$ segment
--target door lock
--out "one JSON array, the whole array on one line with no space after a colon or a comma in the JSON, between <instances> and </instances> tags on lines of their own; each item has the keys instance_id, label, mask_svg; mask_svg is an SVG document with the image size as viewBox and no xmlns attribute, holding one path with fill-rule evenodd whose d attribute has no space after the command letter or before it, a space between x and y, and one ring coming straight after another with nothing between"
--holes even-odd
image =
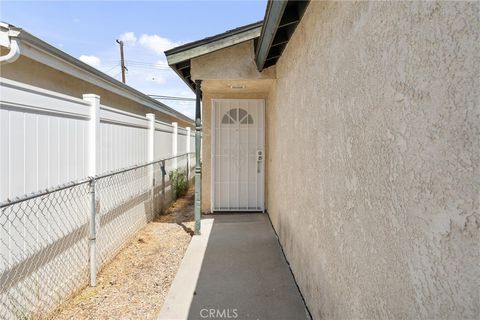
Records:
<instances>
[{"instance_id":1,"label":"door lock","mask_svg":"<svg viewBox=\"0 0 480 320\"><path fill-rule=\"evenodd\" d=\"M261 162L263 161L263 151L261 150L257 150L257 173L260 173Z\"/></svg>"},{"instance_id":2,"label":"door lock","mask_svg":"<svg viewBox=\"0 0 480 320\"><path fill-rule=\"evenodd\" d=\"M257 161L262 161L263 159L263 151L259 150L257 152Z\"/></svg>"}]
</instances>

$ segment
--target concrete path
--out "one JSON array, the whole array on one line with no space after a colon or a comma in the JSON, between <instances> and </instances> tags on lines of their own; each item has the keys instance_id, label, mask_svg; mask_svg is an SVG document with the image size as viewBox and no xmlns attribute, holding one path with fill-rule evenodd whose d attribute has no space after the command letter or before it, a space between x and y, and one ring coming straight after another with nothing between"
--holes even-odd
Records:
<instances>
[{"instance_id":1,"label":"concrete path","mask_svg":"<svg viewBox=\"0 0 480 320\"><path fill-rule=\"evenodd\" d=\"M309 319L305 307L268 218L267 214L223 214L205 217L209 219L213 218L213 224L207 225L206 232L210 231L209 237L203 240L206 246L203 257L198 257L198 252L204 252L200 249L187 251L184 260L191 265L187 268L183 262L163 307L161 319L183 318L194 319L263 319L282 320ZM187 255L197 254L195 261L201 261L201 267L192 265L192 260ZM199 269L196 285L192 278L195 268ZM181 276L187 269L191 269L190 274ZM195 236L192 240L193 245L198 247ZM184 308L189 305L189 310L179 310L180 306ZM191 294L185 289L191 285ZM185 281L185 277L190 277L189 282ZM178 317L173 314L182 315Z\"/></svg>"}]
</instances>

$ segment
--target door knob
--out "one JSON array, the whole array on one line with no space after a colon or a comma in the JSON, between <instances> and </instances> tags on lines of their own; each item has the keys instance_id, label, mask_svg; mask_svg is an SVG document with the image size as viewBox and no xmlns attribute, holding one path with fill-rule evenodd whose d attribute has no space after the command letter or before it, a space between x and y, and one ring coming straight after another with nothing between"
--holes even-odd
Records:
<instances>
[{"instance_id":1,"label":"door knob","mask_svg":"<svg viewBox=\"0 0 480 320\"><path fill-rule=\"evenodd\" d=\"M257 173L260 173L260 169L261 163L263 160L263 151L261 150L257 150Z\"/></svg>"}]
</instances>

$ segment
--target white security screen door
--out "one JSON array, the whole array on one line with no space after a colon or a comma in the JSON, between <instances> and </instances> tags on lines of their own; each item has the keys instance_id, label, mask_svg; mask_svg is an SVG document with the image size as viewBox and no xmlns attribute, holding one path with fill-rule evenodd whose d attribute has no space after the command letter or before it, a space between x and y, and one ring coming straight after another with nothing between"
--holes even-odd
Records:
<instances>
[{"instance_id":1,"label":"white security screen door","mask_svg":"<svg viewBox=\"0 0 480 320\"><path fill-rule=\"evenodd\" d=\"M213 131L212 148L212 171L213 175L212 180L213 188L212 197L213 210L222 211L264 211L264 100L256 99L214 99L212 103L212 119Z\"/></svg>"}]
</instances>

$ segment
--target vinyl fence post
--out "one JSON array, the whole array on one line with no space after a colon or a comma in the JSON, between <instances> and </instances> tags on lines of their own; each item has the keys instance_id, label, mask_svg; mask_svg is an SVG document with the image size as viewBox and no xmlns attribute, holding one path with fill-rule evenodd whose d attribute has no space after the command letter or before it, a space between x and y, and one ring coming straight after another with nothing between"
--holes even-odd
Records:
<instances>
[{"instance_id":1,"label":"vinyl fence post","mask_svg":"<svg viewBox=\"0 0 480 320\"><path fill-rule=\"evenodd\" d=\"M84 94L82 99L89 103L91 108L90 111L90 117L88 127L88 175L93 178L90 182L90 197L89 246L90 283L92 287L96 286L97 261L96 256L96 247L97 245L96 240L97 236L96 223L97 210L95 190L95 177L98 173L98 169L97 167L99 155L99 146L97 142L99 140L100 116L100 96L93 94Z\"/></svg>"},{"instance_id":2,"label":"vinyl fence post","mask_svg":"<svg viewBox=\"0 0 480 320\"><path fill-rule=\"evenodd\" d=\"M190 151L191 137L191 129L190 127L186 127L186 173L187 185L189 184L190 168L190 155L191 149Z\"/></svg>"},{"instance_id":3,"label":"vinyl fence post","mask_svg":"<svg viewBox=\"0 0 480 320\"><path fill-rule=\"evenodd\" d=\"M149 122L148 127L148 153L147 158L148 156L148 162L152 162L154 161L155 133L155 114L149 113L145 115ZM148 172L149 180L148 180L151 184L151 207L152 217L155 213L155 183L154 164L148 166Z\"/></svg>"},{"instance_id":4,"label":"vinyl fence post","mask_svg":"<svg viewBox=\"0 0 480 320\"><path fill-rule=\"evenodd\" d=\"M172 164L173 170L176 170L178 168L177 157L176 157L178 154L178 147L177 149L178 143L178 123L176 122L172 122L173 131L172 134L172 156L174 157L172 160Z\"/></svg>"}]
</instances>

